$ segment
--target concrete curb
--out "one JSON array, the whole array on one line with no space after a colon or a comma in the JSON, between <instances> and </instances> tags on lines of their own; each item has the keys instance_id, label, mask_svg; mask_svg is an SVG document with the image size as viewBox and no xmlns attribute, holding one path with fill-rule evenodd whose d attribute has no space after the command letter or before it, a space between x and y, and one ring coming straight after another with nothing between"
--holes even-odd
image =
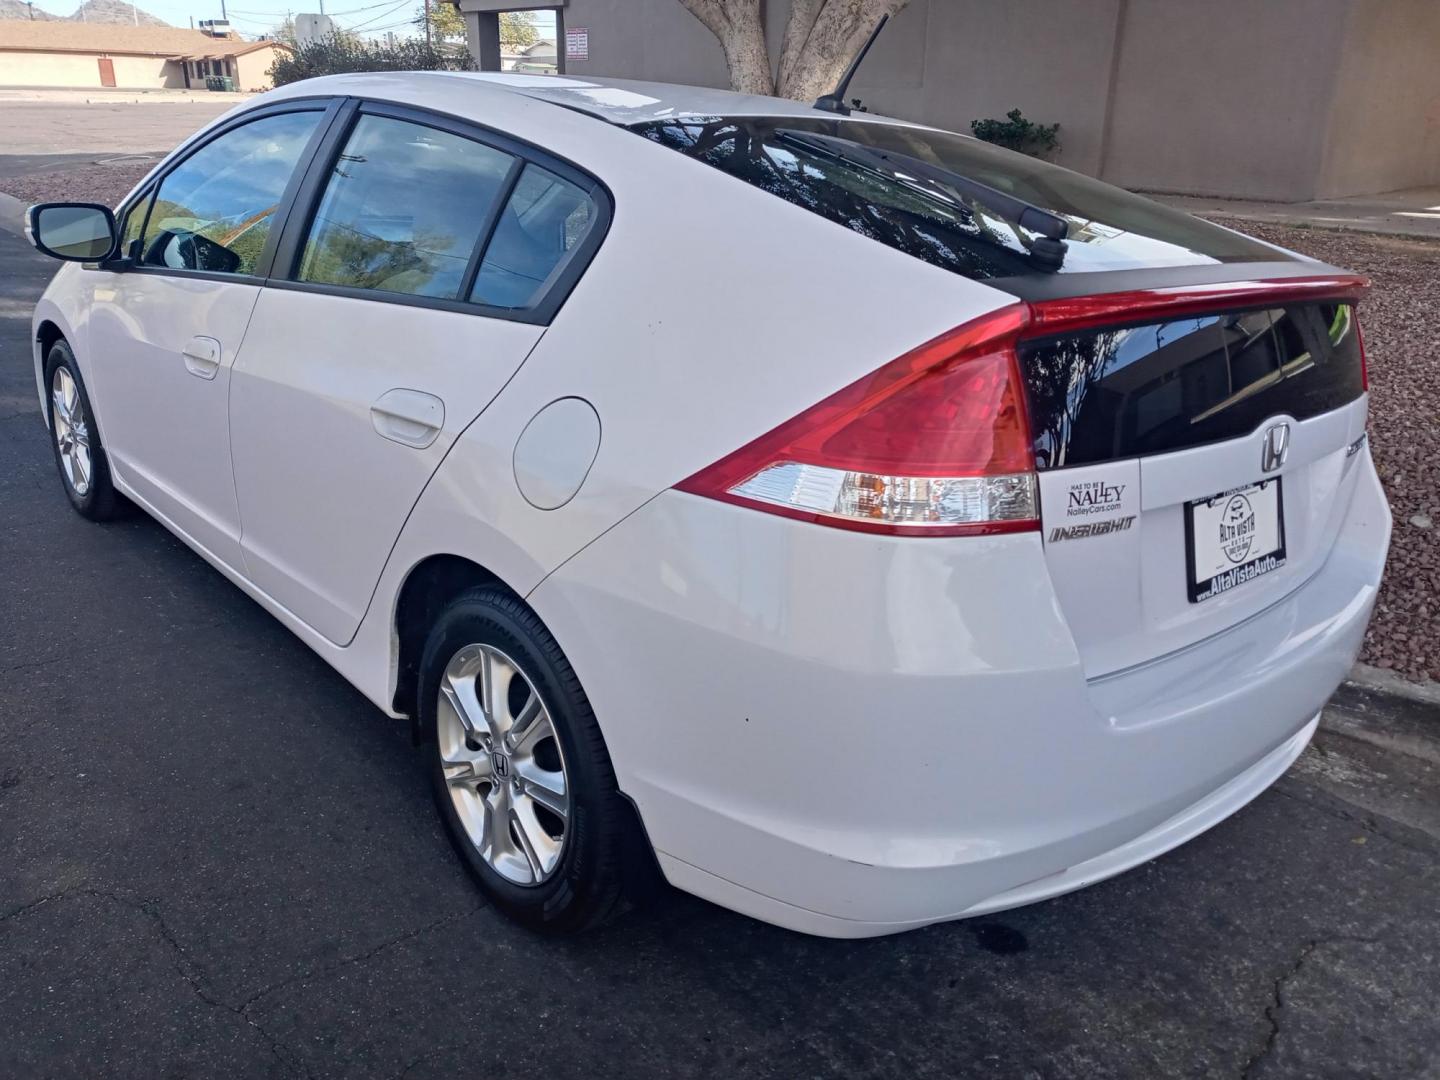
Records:
<instances>
[{"instance_id":1,"label":"concrete curb","mask_svg":"<svg viewBox=\"0 0 1440 1080\"><path fill-rule=\"evenodd\" d=\"M1294 228L1353 233L1434 242L1440 239L1440 221L1430 211L1429 207L1403 200L1393 201L1365 200L1359 201L1337 200L1308 203L1283 203L1139 191L1146 197L1189 214L1207 218L1275 225Z\"/></svg>"},{"instance_id":2,"label":"concrete curb","mask_svg":"<svg viewBox=\"0 0 1440 1080\"><path fill-rule=\"evenodd\" d=\"M1345 684L1373 694L1394 697L1435 710L1440 721L1440 683L1431 681L1415 682L1401 677L1390 671L1364 664L1356 664Z\"/></svg>"},{"instance_id":3,"label":"concrete curb","mask_svg":"<svg viewBox=\"0 0 1440 1080\"><path fill-rule=\"evenodd\" d=\"M1322 713L1321 726L1324 730L1440 766L1440 684L1411 682L1382 669L1359 664L1336 692Z\"/></svg>"},{"instance_id":4,"label":"concrete curb","mask_svg":"<svg viewBox=\"0 0 1440 1080\"><path fill-rule=\"evenodd\" d=\"M1274 214L1207 209L1207 210L1186 211L1207 219L1216 218L1224 220L1276 225L1297 229L1346 233L1377 237L1397 238L1435 243L1437 239L1435 233L1402 225L1393 225L1376 222L1339 222L1328 220Z\"/></svg>"},{"instance_id":5,"label":"concrete curb","mask_svg":"<svg viewBox=\"0 0 1440 1080\"><path fill-rule=\"evenodd\" d=\"M18 235L23 235L24 229L25 215L28 205L24 202L10 195L0 192L0 228Z\"/></svg>"}]
</instances>

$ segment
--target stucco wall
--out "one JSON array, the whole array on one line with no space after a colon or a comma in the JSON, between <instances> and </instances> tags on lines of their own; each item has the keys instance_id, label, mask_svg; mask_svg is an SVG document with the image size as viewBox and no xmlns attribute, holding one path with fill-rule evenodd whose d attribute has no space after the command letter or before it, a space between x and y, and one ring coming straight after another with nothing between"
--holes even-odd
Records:
<instances>
[{"instance_id":1,"label":"stucco wall","mask_svg":"<svg viewBox=\"0 0 1440 1080\"><path fill-rule=\"evenodd\" d=\"M565 29L588 28L590 61L566 60L565 69L567 75L602 74L706 86L729 87L729 76L719 47L713 35L675 0L573 0L564 11ZM562 41L559 46L562 56L565 48ZM769 6L780 7L784 0Z\"/></svg>"},{"instance_id":2,"label":"stucco wall","mask_svg":"<svg viewBox=\"0 0 1440 1080\"><path fill-rule=\"evenodd\" d=\"M100 86L98 66L95 56L83 55L2 51L0 55L0 85L23 86Z\"/></svg>"},{"instance_id":3,"label":"stucco wall","mask_svg":"<svg viewBox=\"0 0 1440 1080\"><path fill-rule=\"evenodd\" d=\"M1061 124L1059 163L1090 173L1099 169L1110 69L1111 47L1121 0L1008 0L913 0L884 30L852 85L851 96L858 96L873 110L969 133L972 120L1001 117L1017 106L1031 120Z\"/></svg>"},{"instance_id":4,"label":"stucco wall","mask_svg":"<svg viewBox=\"0 0 1440 1080\"><path fill-rule=\"evenodd\" d=\"M1206 0L1131 0L1122 26L1108 150L1099 173L1106 179L1128 187L1198 194L1298 200L1313 198L1350 0Z\"/></svg>"},{"instance_id":5,"label":"stucco wall","mask_svg":"<svg viewBox=\"0 0 1440 1080\"><path fill-rule=\"evenodd\" d=\"M98 59L101 54L82 54L2 51L0 55L0 85L18 86L81 87L101 87ZM126 56L112 56L116 86L123 88L183 87L183 78L178 64L168 62L162 58Z\"/></svg>"},{"instance_id":6,"label":"stucco wall","mask_svg":"<svg viewBox=\"0 0 1440 1080\"><path fill-rule=\"evenodd\" d=\"M970 121L1019 108L1033 121L1061 123L1061 163L1132 188L1293 201L1440 182L1440 0L911 0L887 28L851 87L872 109L968 133ZM674 0L568 0L564 25L589 29L590 60L569 62L566 71L719 86L729 82L715 38ZM768 0L765 8L772 56L778 55L789 0Z\"/></svg>"},{"instance_id":7,"label":"stucco wall","mask_svg":"<svg viewBox=\"0 0 1440 1080\"><path fill-rule=\"evenodd\" d=\"M244 54L233 58L237 88L244 90L265 90L273 87L269 71L279 50L268 48Z\"/></svg>"},{"instance_id":8,"label":"stucco wall","mask_svg":"<svg viewBox=\"0 0 1440 1080\"><path fill-rule=\"evenodd\" d=\"M1317 182L1317 198L1373 193L1408 187L1440 184L1440 4L1435 0L1359 0L1353 6L1324 142Z\"/></svg>"},{"instance_id":9,"label":"stucco wall","mask_svg":"<svg viewBox=\"0 0 1440 1080\"><path fill-rule=\"evenodd\" d=\"M125 56L117 56L113 57L117 87L184 87L183 74L178 63L156 58ZM98 63L96 80L98 85Z\"/></svg>"}]
</instances>

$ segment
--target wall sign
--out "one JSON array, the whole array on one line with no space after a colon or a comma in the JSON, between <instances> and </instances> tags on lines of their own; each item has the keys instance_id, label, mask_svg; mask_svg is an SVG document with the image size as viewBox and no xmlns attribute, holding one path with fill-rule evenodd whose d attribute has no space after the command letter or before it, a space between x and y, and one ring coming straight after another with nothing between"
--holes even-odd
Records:
<instances>
[{"instance_id":1,"label":"wall sign","mask_svg":"<svg viewBox=\"0 0 1440 1080\"><path fill-rule=\"evenodd\" d=\"M567 28L565 32L566 42L566 59L584 61L589 59L588 28L584 27Z\"/></svg>"}]
</instances>

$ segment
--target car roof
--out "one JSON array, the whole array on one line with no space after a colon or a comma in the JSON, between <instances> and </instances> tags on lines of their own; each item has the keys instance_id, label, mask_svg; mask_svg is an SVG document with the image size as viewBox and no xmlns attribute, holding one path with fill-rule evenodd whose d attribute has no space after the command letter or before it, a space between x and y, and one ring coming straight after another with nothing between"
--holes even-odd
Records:
<instances>
[{"instance_id":1,"label":"car roof","mask_svg":"<svg viewBox=\"0 0 1440 1080\"><path fill-rule=\"evenodd\" d=\"M713 88L634 80L517 73L477 72L428 72L423 75L482 83L499 89L587 113L614 124L629 125L688 116L815 116L815 110L811 104L788 99L739 93ZM855 112L853 119L871 119L910 126L906 121Z\"/></svg>"}]
</instances>

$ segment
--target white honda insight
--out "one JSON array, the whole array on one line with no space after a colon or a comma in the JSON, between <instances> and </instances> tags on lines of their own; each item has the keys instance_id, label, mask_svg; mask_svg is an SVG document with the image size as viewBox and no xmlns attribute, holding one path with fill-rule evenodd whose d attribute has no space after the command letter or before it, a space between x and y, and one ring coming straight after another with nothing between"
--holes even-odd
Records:
<instances>
[{"instance_id":1,"label":"white honda insight","mask_svg":"<svg viewBox=\"0 0 1440 1080\"><path fill-rule=\"evenodd\" d=\"M409 718L432 763L437 803L459 851L496 905L530 925L572 931L613 916L658 868L673 885L763 920L822 936L869 936L1029 903L1095 882L1167 851L1244 806L1296 760L1361 645L1387 550L1391 520L1366 443L1366 371L1355 308L1364 280L1050 165L940 130L760 97L645 83L474 74L385 73L310 79L247 101L172 152L118 208L46 203L29 213L36 246L65 261L34 312L35 375L66 494L79 513L98 522L136 504L182 538L392 716Z\"/></svg>"}]
</instances>

